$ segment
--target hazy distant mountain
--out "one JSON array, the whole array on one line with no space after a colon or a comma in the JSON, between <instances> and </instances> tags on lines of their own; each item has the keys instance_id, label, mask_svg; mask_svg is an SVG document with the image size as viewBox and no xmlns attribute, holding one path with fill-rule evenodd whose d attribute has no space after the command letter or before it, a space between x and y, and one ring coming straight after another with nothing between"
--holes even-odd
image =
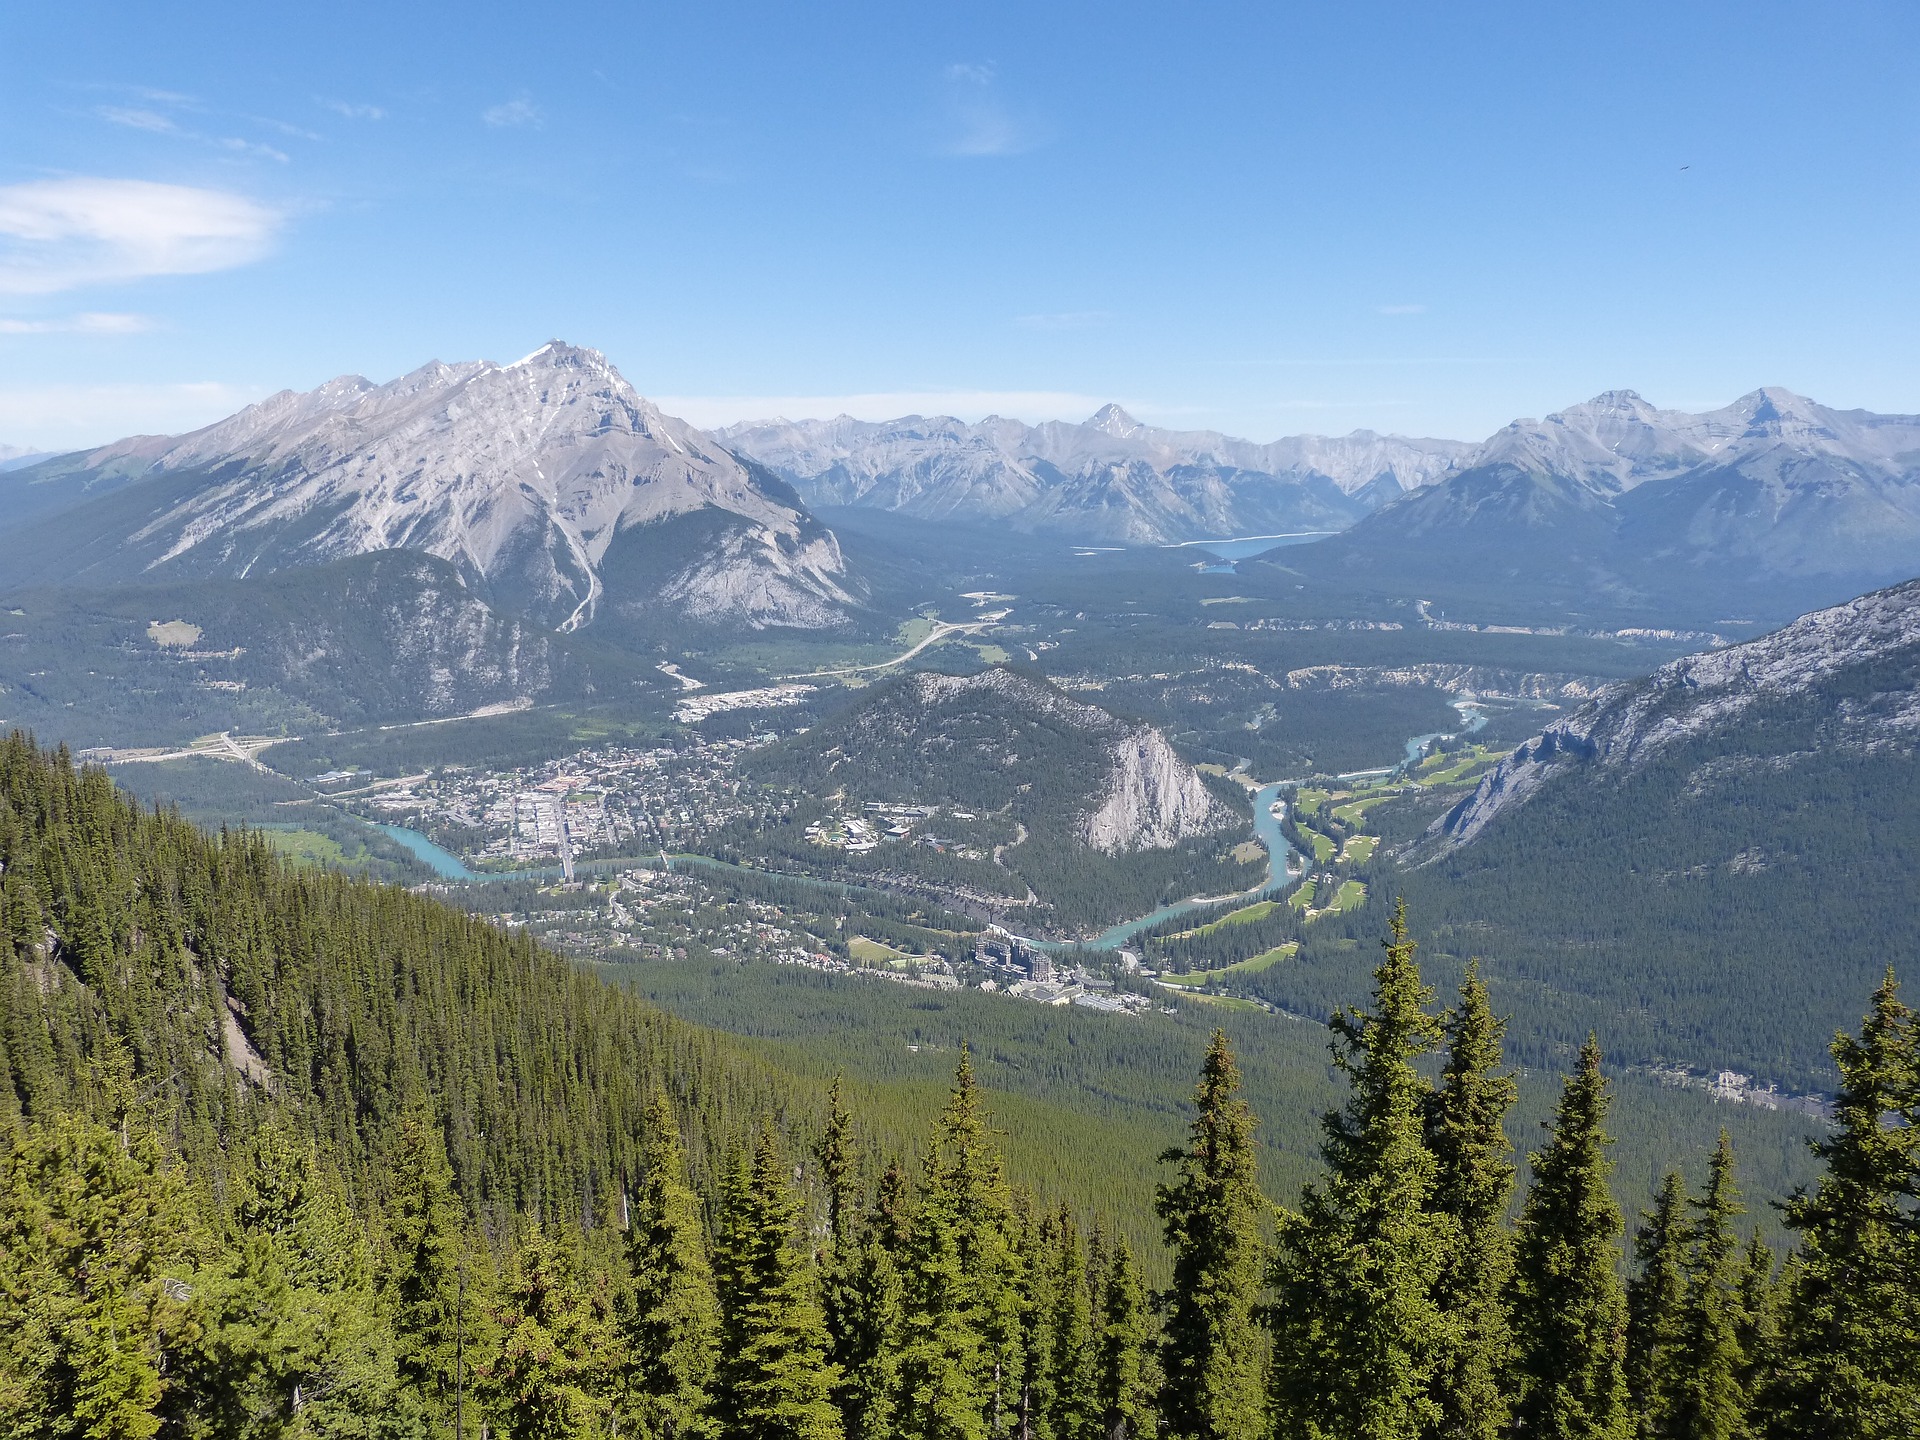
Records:
<instances>
[{"instance_id":1,"label":"hazy distant mountain","mask_svg":"<svg viewBox=\"0 0 1920 1440\"><path fill-rule=\"evenodd\" d=\"M0 473L21 468L47 456L50 452L30 448L0 444Z\"/></svg>"},{"instance_id":2,"label":"hazy distant mountain","mask_svg":"<svg viewBox=\"0 0 1920 1440\"><path fill-rule=\"evenodd\" d=\"M600 353L554 342L515 364L434 362L385 385L346 375L307 393L282 392L215 425L182 437L138 437L10 475L9 485L42 496L90 487L103 493L9 538L5 580L101 583L137 578L240 577L390 549L421 551L450 561L491 601L563 629L659 607L698 619L749 625L827 626L842 623L850 599L837 542L779 481L641 398Z\"/></svg>"},{"instance_id":3,"label":"hazy distant mountain","mask_svg":"<svg viewBox=\"0 0 1920 1440\"><path fill-rule=\"evenodd\" d=\"M1817 583L1830 596L1920 572L1920 417L1833 410L1779 388L1766 388L1704 415L1656 409L1631 391L1612 391L1540 421L1520 420L1493 436L1439 484L1386 507L1300 560L1304 567L1387 570L1412 579L1477 573L1490 583L1546 580L1626 601L1688 592L1727 597L1739 581L1763 588L1776 581Z\"/></svg>"},{"instance_id":4,"label":"hazy distant mountain","mask_svg":"<svg viewBox=\"0 0 1920 1440\"><path fill-rule=\"evenodd\" d=\"M812 505L860 505L932 519L1005 520L1022 530L1109 543L1153 543L1230 535L1342 529L1385 502L1442 478L1474 447L1465 442L1400 438L1362 431L1340 438L1301 436L1260 444L1207 431L1181 432L1142 425L1116 405L1105 406L1086 423L1049 422L1034 426L993 416L975 425L944 416L869 423L852 419L747 422L716 432L724 443L782 475Z\"/></svg>"}]
</instances>

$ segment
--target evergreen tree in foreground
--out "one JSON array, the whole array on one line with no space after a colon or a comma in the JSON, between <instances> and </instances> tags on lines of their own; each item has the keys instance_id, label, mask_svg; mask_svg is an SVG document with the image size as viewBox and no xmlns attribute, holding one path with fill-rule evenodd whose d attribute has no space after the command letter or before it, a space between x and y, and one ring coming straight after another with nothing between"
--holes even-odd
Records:
<instances>
[{"instance_id":1,"label":"evergreen tree in foreground","mask_svg":"<svg viewBox=\"0 0 1920 1440\"><path fill-rule=\"evenodd\" d=\"M714 1402L723 1440L840 1440L844 1431L830 1395L839 1376L827 1359L829 1339L807 1261L796 1245L798 1209L776 1135L769 1124L762 1129L750 1171L742 1185L738 1166L725 1196L720 1297L723 1308L722 1343Z\"/></svg>"},{"instance_id":2,"label":"evergreen tree in foreground","mask_svg":"<svg viewBox=\"0 0 1920 1440\"><path fill-rule=\"evenodd\" d=\"M1016 1423L1026 1369L1021 1311L1024 1282L1015 1241L1012 1203L973 1074L970 1054L964 1047L952 1091L924 1165L923 1195L912 1223L902 1275L904 1297L895 1422L899 1434L918 1440L965 1440L1003 1433Z\"/></svg>"},{"instance_id":3,"label":"evergreen tree in foreground","mask_svg":"<svg viewBox=\"0 0 1920 1440\"><path fill-rule=\"evenodd\" d=\"M1505 1294L1512 1272L1512 1238L1507 1216L1515 1179L1504 1122L1517 1094L1514 1079L1502 1071L1505 1022L1493 1014L1486 986L1470 962L1455 1006L1446 1019L1447 1055L1440 1085L1428 1108L1427 1142L1437 1164L1432 1208L1446 1220L1445 1252L1433 1291L1443 1319L1442 1350L1433 1376L1432 1395L1437 1413L1433 1433L1448 1440L1496 1440L1507 1432L1508 1406L1505 1384L1511 1341Z\"/></svg>"},{"instance_id":4,"label":"evergreen tree in foreground","mask_svg":"<svg viewBox=\"0 0 1920 1440\"><path fill-rule=\"evenodd\" d=\"M1734 1178L1734 1158L1729 1135L1723 1128L1710 1163L1708 1187L1692 1207L1699 1213L1692 1230L1680 1351L1681 1367L1673 1429L1684 1440L1746 1440L1748 1404L1741 1381L1746 1362L1739 1345L1739 1286L1738 1243L1731 1222L1743 1212Z\"/></svg>"},{"instance_id":5,"label":"evergreen tree in foreground","mask_svg":"<svg viewBox=\"0 0 1920 1440\"><path fill-rule=\"evenodd\" d=\"M1513 1393L1515 1435L1570 1440L1625 1440L1633 1431L1623 1374L1627 1307L1619 1274L1622 1219L1608 1186L1607 1083L1601 1073L1598 1042L1590 1035L1580 1054L1578 1068L1566 1081L1547 1145L1532 1157L1533 1178L1520 1219L1510 1303L1515 1345Z\"/></svg>"},{"instance_id":6,"label":"evergreen tree in foreground","mask_svg":"<svg viewBox=\"0 0 1920 1440\"><path fill-rule=\"evenodd\" d=\"M1786 1224L1800 1233L1797 1260L1790 1270L1783 1320L1785 1348L1777 1379L1766 1396L1767 1433L1778 1440L1888 1440L1920 1434L1920 1233L1914 1219L1914 1197L1920 1190L1920 1022L1900 1000L1891 966L1858 1037L1838 1036L1832 1049L1841 1077L1831 1134L1813 1144L1827 1170L1812 1193L1800 1192L1786 1207Z\"/></svg>"},{"instance_id":7,"label":"evergreen tree in foreground","mask_svg":"<svg viewBox=\"0 0 1920 1440\"><path fill-rule=\"evenodd\" d=\"M1174 1263L1163 1334L1161 1406L1166 1433L1174 1440L1250 1440L1267 1432L1263 1389L1267 1347L1256 1318L1261 1288L1260 1198L1253 1144L1254 1118L1239 1094L1239 1074L1224 1032L1215 1031L1206 1052L1187 1149L1168 1151L1161 1159L1178 1164L1177 1180L1160 1186L1155 1200Z\"/></svg>"},{"instance_id":8,"label":"evergreen tree in foreground","mask_svg":"<svg viewBox=\"0 0 1920 1440\"><path fill-rule=\"evenodd\" d=\"M849 1440L894 1440L893 1418L899 1397L900 1352L904 1326L901 1261L908 1252L908 1183L898 1166L891 1166L882 1174L877 1204L860 1232L855 1250L843 1260L836 1249L835 1282L829 1292L833 1360L841 1372L835 1395Z\"/></svg>"},{"instance_id":9,"label":"evergreen tree in foreground","mask_svg":"<svg viewBox=\"0 0 1920 1440\"><path fill-rule=\"evenodd\" d=\"M614 1330L608 1293L595 1291L583 1280L568 1241L535 1228L521 1246L494 1318L502 1338L476 1378L499 1432L516 1440L565 1440L609 1432L615 1405Z\"/></svg>"},{"instance_id":10,"label":"evergreen tree in foreground","mask_svg":"<svg viewBox=\"0 0 1920 1440\"><path fill-rule=\"evenodd\" d=\"M1673 1436L1681 1386L1687 1280L1687 1196L1679 1173L1668 1172L1652 1211L1644 1214L1634 1238L1634 1275L1629 1283L1626 1376L1640 1440L1667 1440Z\"/></svg>"},{"instance_id":11,"label":"evergreen tree in foreground","mask_svg":"<svg viewBox=\"0 0 1920 1440\"><path fill-rule=\"evenodd\" d=\"M416 1110L403 1115L398 1128L394 1169L398 1188L390 1208L384 1287L392 1313L400 1374L425 1406L430 1424L451 1434L464 1361L458 1354L471 1334L474 1311L462 1279L464 1241L463 1222L441 1133L428 1115Z\"/></svg>"},{"instance_id":12,"label":"evergreen tree in foreground","mask_svg":"<svg viewBox=\"0 0 1920 1440\"><path fill-rule=\"evenodd\" d=\"M1160 1384L1150 1349L1152 1316L1133 1255L1122 1236L1109 1241L1097 1236L1093 1281L1097 1300L1094 1369L1094 1389L1098 1440L1132 1440L1153 1435L1156 1422L1155 1404Z\"/></svg>"},{"instance_id":13,"label":"evergreen tree in foreground","mask_svg":"<svg viewBox=\"0 0 1920 1440\"><path fill-rule=\"evenodd\" d=\"M632 1280L621 1306L621 1332L627 1353L622 1406L630 1424L650 1440L691 1440L711 1433L705 1412L714 1368L719 1317L698 1200L687 1182L685 1155L674 1113L664 1093L656 1090L647 1111L648 1125L643 1143L641 1188L630 1214L626 1253Z\"/></svg>"},{"instance_id":14,"label":"evergreen tree in foreground","mask_svg":"<svg viewBox=\"0 0 1920 1440\"><path fill-rule=\"evenodd\" d=\"M1414 1066L1439 1040L1439 1026L1425 1008L1432 995L1421 983L1402 905L1396 910L1383 961L1374 973L1374 1012L1347 1010L1333 1016L1335 1063L1348 1078L1353 1094L1345 1108L1324 1118L1326 1179L1305 1187L1299 1213L1281 1212L1275 1271L1273 1409L1277 1435L1304 1437L1336 1436L1346 1440L1414 1440L1440 1418L1429 1391L1443 1347L1442 1321L1432 1288L1458 1226L1444 1225L1432 1211L1437 1165L1422 1136L1432 1089Z\"/></svg>"}]
</instances>

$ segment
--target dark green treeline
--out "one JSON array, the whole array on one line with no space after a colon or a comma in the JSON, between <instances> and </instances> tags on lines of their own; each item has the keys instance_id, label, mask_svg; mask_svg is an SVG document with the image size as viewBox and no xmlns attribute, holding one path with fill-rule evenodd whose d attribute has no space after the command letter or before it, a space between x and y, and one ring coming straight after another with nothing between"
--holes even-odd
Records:
<instances>
[{"instance_id":1,"label":"dark green treeline","mask_svg":"<svg viewBox=\"0 0 1920 1440\"><path fill-rule=\"evenodd\" d=\"M1734 1237L1741 1204L1730 1145L1660 1190L1624 1258L1625 1224L1608 1188L1607 1081L1589 1044L1516 1197L1500 1024L1471 972L1452 1007L1437 1009L1398 916L1366 1005L1335 1017L1334 1056L1351 1098L1324 1121L1324 1172L1292 1210L1275 1210L1256 1186L1256 1127L1224 1037L1208 1049L1186 1145L1168 1153L1158 1206L1171 1261L1168 1291L1146 1293L1138 1259L1109 1227L1014 1188L964 1053L945 1112L912 1157L835 1092L813 1097L529 947L413 897L283 868L246 836L211 841L14 740L0 750L0 908L7 1157L0 1175L0 1434L26 1436L606 1436L895 1440L1361 1437L1911 1437L1920 1433L1919 1026L1887 975L1860 1035L1835 1042L1843 1086L1820 1180L1788 1208L1797 1246L1784 1262Z\"/></svg>"}]
</instances>

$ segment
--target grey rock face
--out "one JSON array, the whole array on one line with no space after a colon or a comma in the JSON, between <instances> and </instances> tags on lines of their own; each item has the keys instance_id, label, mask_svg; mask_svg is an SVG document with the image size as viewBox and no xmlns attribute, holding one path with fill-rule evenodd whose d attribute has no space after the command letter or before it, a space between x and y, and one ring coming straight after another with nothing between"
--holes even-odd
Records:
<instances>
[{"instance_id":1,"label":"grey rock face","mask_svg":"<svg viewBox=\"0 0 1920 1440\"><path fill-rule=\"evenodd\" d=\"M1212 432L1179 432L1143 425L1116 405L1107 405L1084 423L1049 422L1035 426L994 416L973 425L948 417L911 416L881 423L850 419L747 422L716 432L724 443L770 467L814 505L862 505L923 517L1009 521L1022 530L1111 543L1156 543L1221 535L1343 528L1387 499L1436 481L1475 447L1462 441L1408 439L1362 431L1340 438L1299 436L1262 445Z\"/></svg>"},{"instance_id":2,"label":"grey rock face","mask_svg":"<svg viewBox=\"0 0 1920 1440\"><path fill-rule=\"evenodd\" d=\"M422 551L451 561L491 593L565 631L589 624L605 600L601 563L616 535L691 512L712 508L740 519L744 535L723 554L697 555L667 586L668 597L703 618L810 626L840 624L849 600L838 543L787 496L773 492L727 450L638 395L600 353L554 342L513 365L434 362L383 386L349 375L305 393L282 392L213 426L182 437L125 440L84 458L90 468L139 464L147 475L207 469L215 478L151 516L126 539L129 556L148 571L231 576L390 549Z\"/></svg>"},{"instance_id":3,"label":"grey rock face","mask_svg":"<svg viewBox=\"0 0 1920 1440\"><path fill-rule=\"evenodd\" d=\"M1833 743L1865 747L1913 740L1920 735L1920 692L1894 678L1920 660L1920 581L1912 581L1809 614L1773 634L1746 643L1673 661L1642 681L1612 687L1517 750L1483 778L1478 787L1433 827L1429 834L1450 844L1466 844L1494 821L1564 775L1577 771L1632 770L1675 744L1731 726L1757 704L1801 697L1850 674L1861 683L1840 687L1827 703L1835 726Z\"/></svg>"},{"instance_id":4,"label":"grey rock face","mask_svg":"<svg viewBox=\"0 0 1920 1440\"><path fill-rule=\"evenodd\" d=\"M997 667L968 677L925 673L914 677L916 699L926 711L986 691L1011 702L1023 714L1049 717L1102 743L1108 761L1103 783L1076 825L1080 839L1106 855L1165 848L1239 824L1241 817L1215 797L1192 766L1179 758L1161 732L1149 725L1130 725L1102 709L1072 699L1047 683Z\"/></svg>"}]
</instances>

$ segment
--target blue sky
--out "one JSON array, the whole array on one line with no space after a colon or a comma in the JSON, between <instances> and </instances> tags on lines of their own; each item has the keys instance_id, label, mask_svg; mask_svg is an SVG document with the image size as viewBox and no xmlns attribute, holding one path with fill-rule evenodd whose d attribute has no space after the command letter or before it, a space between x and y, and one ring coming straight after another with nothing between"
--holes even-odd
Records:
<instances>
[{"instance_id":1,"label":"blue sky","mask_svg":"<svg viewBox=\"0 0 1920 1440\"><path fill-rule=\"evenodd\" d=\"M1920 6L1889 3L1419 4L395 4L65 0L0 8L0 442L59 447L203 423L265 393L353 371L384 380L432 358L515 358L555 336L604 349L639 388L701 424L776 413L947 411L1080 418L1110 398L1154 422L1267 437L1358 428L1470 437L1622 385L1665 405L1705 409L1762 384L1783 384L1831 404L1920 412L1920 81Z\"/></svg>"}]
</instances>

